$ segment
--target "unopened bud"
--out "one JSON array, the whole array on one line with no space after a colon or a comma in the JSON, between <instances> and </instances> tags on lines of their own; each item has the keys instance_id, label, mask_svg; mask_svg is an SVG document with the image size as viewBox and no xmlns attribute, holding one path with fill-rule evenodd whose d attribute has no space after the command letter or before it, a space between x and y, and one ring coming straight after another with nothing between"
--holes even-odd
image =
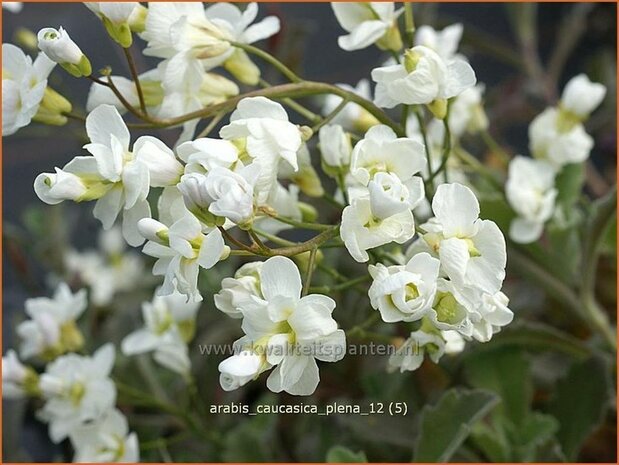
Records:
<instances>
[{"instance_id":1,"label":"unopened bud","mask_svg":"<svg viewBox=\"0 0 619 465\"><path fill-rule=\"evenodd\" d=\"M70 37L66 31L61 26L58 30L51 28L45 28L40 30L37 36L39 49L50 59L59 64L68 72L76 77L89 76L92 72L90 61L88 59L74 41Z\"/></svg>"}]
</instances>

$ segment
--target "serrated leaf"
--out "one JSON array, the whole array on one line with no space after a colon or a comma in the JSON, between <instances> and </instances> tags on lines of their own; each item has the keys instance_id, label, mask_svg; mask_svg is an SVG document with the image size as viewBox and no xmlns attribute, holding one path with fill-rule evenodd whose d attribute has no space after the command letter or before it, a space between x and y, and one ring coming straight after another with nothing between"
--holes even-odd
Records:
<instances>
[{"instance_id":1,"label":"serrated leaf","mask_svg":"<svg viewBox=\"0 0 619 465\"><path fill-rule=\"evenodd\" d=\"M340 445L336 445L329 449L326 455L326 462L331 463L367 463L368 461L364 451L355 452L345 447Z\"/></svg>"},{"instance_id":2,"label":"serrated leaf","mask_svg":"<svg viewBox=\"0 0 619 465\"><path fill-rule=\"evenodd\" d=\"M600 356L595 356L587 360L573 365L565 378L558 383L555 396L550 406L549 410L559 421L558 439L568 460L575 461L584 442L603 420L608 406L612 385L608 361Z\"/></svg>"},{"instance_id":3,"label":"serrated leaf","mask_svg":"<svg viewBox=\"0 0 619 465\"><path fill-rule=\"evenodd\" d=\"M558 421L550 415L543 414L538 412L534 412L528 415L525 422L518 432L518 436L516 440L518 444L514 447L515 459L519 462L531 462L536 461L538 448L552 440L558 428Z\"/></svg>"},{"instance_id":4,"label":"serrated leaf","mask_svg":"<svg viewBox=\"0 0 619 465\"><path fill-rule=\"evenodd\" d=\"M491 392L480 390L453 389L446 392L434 406L425 406L420 415L420 429L416 442L414 458L414 462L447 462L457 450L469 434L473 425L491 411L494 406L499 402L499 398Z\"/></svg>"}]
</instances>

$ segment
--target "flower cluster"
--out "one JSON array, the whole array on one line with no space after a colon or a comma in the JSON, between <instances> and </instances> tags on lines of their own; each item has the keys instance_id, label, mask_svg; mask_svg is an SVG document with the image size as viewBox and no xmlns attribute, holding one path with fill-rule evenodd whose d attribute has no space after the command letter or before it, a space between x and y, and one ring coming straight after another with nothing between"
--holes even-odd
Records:
<instances>
[{"instance_id":1,"label":"flower cluster","mask_svg":"<svg viewBox=\"0 0 619 465\"><path fill-rule=\"evenodd\" d=\"M20 353L22 359L32 359L47 362L44 372L40 374L31 366L23 364L14 351L9 350L2 360L2 374L3 396L7 398L19 398L27 396L40 398L44 403L37 415L40 420L49 424L49 434L52 441L58 443L69 437L75 451L74 460L78 462L134 462L139 460L139 447L136 433L130 433L125 416L115 408L117 394L116 387L110 376L115 360L115 348L109 343L96 350L92 356L78 355L84 345L84 338L77 324L77 320L86 309L87 303L85 289L73 294L66 284L61 283L52 299L43 297L26 300L26 312L31 319L23 322L17 328L22 341Z\"/></svg>"},{"instance_id":2,"label":"flower cluster","mask_svg":"<svg viewBox=\"0 0 619 465\"><path fill-rule=\"evenodd\" d=\"M116 351L110 342L94 351L90 337L100 313L88 314L89 326L78 322L83 313L112 311L121 294L140 290L141 312L123 314L134 325L116 334L123 358L151 353L159 372L183 381L189 410L198 398L191 343L202 336L199 320L211 303L241 328L230 357L217 361L223 391L237 390L269 371L265 386L272 392L308 396L316 392L320 380L319 363L343 360L349 340L380 338L398 347L385 368L389 371L414 371L428 358L436 364L446 354L459 354L472 341L486 343L514 319L504 287L507 261L507 241L498 225L508 227L483 208L489 190L516 214L508 230L511 243L534 243L557 212L560 195L557 179L568 166L586 161L594 142L582 126L604 97L606 88L580 75L569 81L558 104L536 117L529 127L531 157L509 156L487 168L469 140L481 136L494 154L484 102L485 87L459 48L464 26L455 24L438 31L424 24L415 29L410 3L400 9L392 2L332 3L333 14L346 33L337 42L348 52L374 45L391 56L355 85L308 82L270 54L251 45L279 33L279 20L270 15L257 22L258 6L252 2L242 10L234 4L103 2L85 4L126 57L131 78L97 70L63 27L42 29L36 38L41 52L34 61L15 45L3 44L3 134L9 136L33 121L62 126L72 117L85 124L85 152L34 180L34 193L46 204L94 202L93 215L102 225L99 250L65 252L62 279L89 287L91 309L83 289L74 294L67 284L60 284L53 298L29 298L24 307L29 319L19 324L20 356L9 350L3 360L4 396L32 396L45 402L39 413L55 443L70 438L77 461L136 461L140 452L136 437L116 405L117 386L136 396L131 387L111 380ZM48 77L57 63L73 77L92 81L83 116L72 113L72 104L48 86ZM347 329L343 291L353 288L369 303L354 310L368 319ZM136 34L147 43L142 54L159 60L155 67L139 73L130 48ZM263 80L252 54L273 67L291 82L272 87ZM189 413L166 404L163 410L202 435L202 425ZM178 129L173 141L158 131L132 138L133 128L149 130ZM315 112L305 106L307 97L322 96L308 104L323 106ZM148 259L153 271L142 277ZM398 25L403 12L407 30ZM141 247L142 256L127 249ZM347 263L345 273L334 268ZM20 360L35 359L33 367ZM154 408L163 405L154 395Z\"/></svg>"},{"instance_id":3,"label":"flower cluster","mask_svg":"<svg viewBox=\"0 0 619 465\"><path fill-rule=\"evenodd\" d=\"M519 243L530 243L539 239L543 232L545 223L552 218L555 212L555 202L558 192L555 186L556 178L566 166L581 163L587 160L593 147L593 139L586 132L583 124L602 101L606 93L606 88L602 84L592 83L586 75L581 74L568 81L558 105L545 110L533 120L529 127L529 147L534 158L517 156L510 162L508 178L506 185L506 197L517 215L510 226L510 238Z\"/></svg>"}]
</instances>

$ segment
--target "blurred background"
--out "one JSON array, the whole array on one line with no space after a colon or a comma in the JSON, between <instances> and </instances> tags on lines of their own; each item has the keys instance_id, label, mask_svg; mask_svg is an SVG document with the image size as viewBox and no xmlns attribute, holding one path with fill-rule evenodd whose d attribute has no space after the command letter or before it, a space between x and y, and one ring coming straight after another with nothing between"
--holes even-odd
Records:
<instances>
[{"instance_id":1,"label":"blurred background","mask_svg":"<svg viewBox=\"0 0 619 465\"><path fill-rule=\"evenodd\" d=\"M608 87L608 97L586 126L596 142L587 174L586 191L594 198L603 194L616 180L616 4L543 3L536 6L509 4L424 3L414 5L416 25L429 24L439 28L458 21L466 26L460 50L470 60L480 82L487 84L486 108L491 124L490 131L510 154L528 154L527 127L532 118L547 106L555 103L566 80L582 71ZM82 123L73 121L61 128L32 125L2 140L4 236L3 263L3 351L18 344L13 330L21 318L25 298L50 294L50 272L62 277L62 254L71 247L80 250L96 247L100 227L91 214L92 205L43 206L31 188L36 174L63 165L81 152L84 135ZM268 416L257 417L223 416L213 420L222 431L233 432L220 455L213 456L207 447L174 452L177 462L199 454L204 460L259 461L324 461L327 448L341 443L355 450L364 450L371 461L409 461L414 417L334 417ZM283 31L260 46L273 53L302 76L317 81L355 84L388 57L375 48L349 53L337 47L337 38L342 32L328 3L298 3L260 3L260 16L275 15L281 19ZM449 385L468 382L460 362L448 362L445 368L426 365L419 372L385 376L385 357L374 360L355 359L348 364L325 371L315 402L381 399L405 399L416 411ZM115 74L128 75L121 50L107 38L100 21L80 3L27 3L19 14L3 11L3 43L15 43L20 27L36 32L41 28L64 26L90 59L95 70L110 65ZM34 420L32 405L3 402L3 460L49 461L68 458L66 446L52 446L47 438L46 426ZM532 386L530 409L545 406L555 384L569 369L562 355L542 353L521 363ZM516 282L509 293L515 314L534 320L551 320L555 326L563 326L576 336L584 330L573 327L537 288ZM201 358L201 394L207 402L256 401L303 402L289 397L265 394L263 379L239 393L224 394L216 384L218 361ZM615 407L592 432L575 460L615 462L616 458ZM50 84L73 102L75 111L81 114L91 82L72 78L58 68L51 76ZM201 317L205 331L197 342L231 342L239 329L209 308ZM130 315L122 323L134 321L141 300L150 298L147 284L114 302ZM616 265L610 260L601 262L609 279L604 282L604 302L614 314ZM133 46L141 73L157 63L139 54L145 43L137 39ZM233 269L224 268L207 276L205 286L215 289L223 276L232 274ZM153 134L172 146L179 132L173 130ZM461 461L489 459L462 451L456 458ZM547 455L536 455L535 459L561 460L549 446ZM135 418L147 425L160 420L136 413ZM264 79L275 84L280 76L265 69ZM105 328L104 334L122 333L122 328ZM487 155L482 145L474 153L483 159ZM155 452L145 454L145 459L162 460ZM548 71L541 79L537 71L540 63ZM356 370L364 376L349 377L346 370ZM212 300L206 295L204 307L211 307ZM341 387L341 379L348 379L348 386ZM352 311L358 303L346 302ZM133 141L140 134L131 132ZM148 263L144 273L150 274Z\"/></svg>"}]
</instances>

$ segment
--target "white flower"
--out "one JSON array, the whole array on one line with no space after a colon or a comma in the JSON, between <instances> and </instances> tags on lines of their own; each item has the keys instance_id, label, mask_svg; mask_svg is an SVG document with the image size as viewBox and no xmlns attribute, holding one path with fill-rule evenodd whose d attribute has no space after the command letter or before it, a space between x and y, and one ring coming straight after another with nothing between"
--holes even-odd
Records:
<instances>
[{"instance_id":1,"label":"white flower","mask_svg":"<svg viewBox=\"0 0 619 465\"><path fill-rule=\"evenodd\" d=\"M116 392L115 386L109 376L114 364L115 353L113 345L108 343L100 348L90 357L70 354L60 357L48 365L46 371L40 378L40 387L46 402L42 409L38 413L39 418L49 423L49 435L53 442L58 443L73 432L84 427L85 423L95 421L115 406Z\"/></svg>"},{"instance_id":2,"label":"white flower","mask_svg":"<svg viewBox=\"0 0 619 465\"><path fill-rule=\"evenodd\" d=\"M375 266L370 264L369 271L374 281L367 292L372 306L380 312L382 319L386 322L409 321L416 321L422 318L432 306L436 290L436 282L438 277L440 262L426 253L420 253L411 258L406 265L385 266L379 263Z\"/></svg>"},{"instance_id":3,"label":"white flower","mask_svg":"<svg viewBox=\"0 0 619 465\"><path fill-rule=\"evenodd\" d=\"M350 168L351 175L363 186L367 186L375 173L381 172L390 173L397 176L402 182L410 188L413 199L418 198L420 189L423 198L423 186L421 178L413 176L420 172L426 165L425 153L422 143L406 138L398 138L392 129L384 125L377 125L369 129L363 139L356 144L353 150Z\"/></svg>"},{"instance_id":4,"label":"white flower","mask_svg":"<svg viewBox=\"0 0 619 465\"><path fill-rule=\"evenodd\" d=\"M606 87L602 84L591 82L585 74L579 74L571 79L564 88L560 103L561 110L569 112L581 121L587 119L592 111L598 107L606 95Z\"/></svg>"},{"instance_id":5,"label":"white flower","mask_svg":"<svg viewBox=\"0 0 619 465\"><path fill-rule=\"evenodd\" d=\"M178 187L183 195L187 208L195 214L203 209L218 217L226 218L238 225L242 225L252 220L254 212L254 195L253 186L259 173L259 167L251 164L235 172L223 167L216 166L205 174L192 173L183 175Z\"/></svg>"},{"instance_id":6,"label":"white flower","mask_svg":"<svg viewBox=\"0 0 619 465\"><path fill-rule=\"evenodd\" d=\"M152 302L143 302L142 307L142 315L146 327L133 332L124 338L121 345L123 354L130 355L153 352L155 360L171 370L183 375L187 375L191 367L186 344L193 338L195 330L195 317L200 306L200 302L188 302L184 295L176 293L164 296L155 296ZM175 363L167 363L171 361Z\"/></svg>"},{"instance_id":7,"label":"white flower","mask_svg":"<svg viewBox=\"0 0 619 465\"><path fill-rule=\"evenodd\" d=\"M274 35L280 30L280 23L278 18L270 15L254 25L250 24L256 19L258 12L258 4L252 1L242 12L236 5L229 3L216 3L206 9L206 17L228 32L235 42L250 44L265 39ZM254 85L259 84L260 70L251 60L245 51L238 48L224 61L223 66L237 79L245 84Z\"/></svg>"},{"instance_id":8,"label":"white flower","mask_svg":"<svg viewBox=\"0 0 619 465\"><path fill-rule=\"evenodd\" d=\"M503 234L493 221L479 219L479 203L473 192L469 188L457 183L439 185L432 202L432 209L435 216L420 227L426 232L422 237L428 248L440 258L442 271L453 281L459 284L473 285L492 293L498 291L505 277L506 255L506 247Z\"/></svg>"},{"instance_id":9,"label":"white flower","mask_svg":"<svg viewBox=\"0 0 619 465\"><path fill-rule=\"evenodd\" d=\"M362 107L355 103L350 102L345 105L332 120L332 124L337 124L342 126L348 131L357 130L364 133L371 127L380 122L370 113ZM347 84L337 84L337 86L343 89L356 94L367 100L372 100L370 85L368 79L361 79L355 87ZM335 110L342 102L342 98L333 94L329 94L325 98L321 113L326 116Z\"/></svg>"},{"instance_id":10,"label":"white flower","mask_svg":"<svg viewBox=\"0 0 619 465\"><path fill-rule=\"evenodd\" d=\"M115 227L107 231L102 231L99 236L99 250L92 250L81 252L71 249L66 252L64 259L67 270L72 277L76 277L82 282L90 287L90 299L94 305L101 306L109 305L117 293L134 290L138 287L143 278L144 263L138 254L126 251L126 244L123 238L120 228Z\"/></svg>"},{"instance_id":11,"label":"white flower","mask_svg":"<svg viewBox=\"0 0 619 465\"><path fill-rule=\"evenodd\" d=\"M137 435L129 432L129 426L126 418L118 409L112 409L94 423L82 426L71 433L70 438L75 451L73 461L77 463L128 463L139 462L139 445Z\"/></svg>"},{"instance_id":12,"label":"white flower","mask_svg":"<svg viewBox=\"0 0 619 465\"><path fill-rule=\"evenodd\" d=\"M396 51L400 49L402 44L397 25L397 18L401 14L401 10L396 11L394 2L371 2L367 3L359 2L334 2L330 4L340 25L350 34L338 37L338 43L341 48L348 51L363 49L375 43L382 48Z\"/></svg>"},{"instance_id":13,"label":"white flower","mask_svg":"<svg viewBox=\"0 0 619 465\"><path fill-rule=\"evenodd\" d=\"M97 15L105 17L106 19L115 24L121 24L129 22L136 9L140 7L139 2L84 2L84 5Z\"/></svg>"},{"instance_id":14,"label":"white flower","mask_svg":"<svg viewBox=\"0 0 619 465\"><path fill-rule=\"evenodd\" d=\"M455 58L458 47L462 36L463 30L462 24L459 23L448 26L441 31L436 30L430 26L426 25L421 26L415 31L414 44L417 46L424 46L433 50L444 60L449 60Z\"/></svg>"},{"instance_id":15,"label":"white flower","mask_svg":"<svg viewBox=\"0 0 619 465\"><path fill-rule=\"evenodd\" d=\"M2 44L2 54L3 58L2 69L2 135L7 136L13 134L19 129L28 125L36 114L44 97L48 76L56 64L41 52L34 61L19 48L11 44Z\"/></svg>"},{"instance_id":16,"label":"white flower","mask_svg":"<svg viewBox=\"0 0 619 465\"><path fill-rule=\"evenodd\" d=\"M260 286L260 272L263 262L251 262L245 264L238 269L233 277L227 277L222 280L220 292L214 296L214 301L216 308L234 318L242 318L241 308L248 303L252 301L252 296L264 299Z\"/></svg>"},{"instance_id":17,"label":"white flower","mask_svg":"<svg viewBox=\"0 0 619 465\"><path fill-rule=\"evenodd\" d=\"M3 8L12 13L18 13L22 10L23 6L23 2L2 2L2 8Z\"/></svg>"},{"instance_id":18,"label":"white flower","mask_svg":"<svg viewBox=\"0 0 619 465\"><path fill-rule=\"evenodd\" d=\"M406 210L383 219L378 218L371 208L371 202L369 196L363 196L353 199L351 204L344 209L342 216L340 235L350 255L358 262L365 262L369 260L367 250L393 242L401 244L411 239L415 233L414 219L411 210Z\"/></svg>"},{"instance_id":19,"label":"white flower","mask_svg":"<svg viewBox=\"0 0 619 465\"><path fill-rule=\"evenodd\" d=\"M494 294L483 293L482 297L477 299L478 305L476 309L480 316L480 321L474 323L473 338L481 342L488 342L495 333L499 332L502 327L507 325L512 322L514 314L508 307L509 299L504 293L500 291Z\"/></svg>"},{"instance_id":20,"label":"white flower","mask_svg":"<svg viewBox=\"0 0 619 465\"><path fill-rule=\"evenodd\" d=\"M256 371L257 359L250 357L247 363L242 363L237 359L220 365L225 371L221 381L224 388L230 389L247 380L243 377L255 375L260 370L276 366L267 381L268 388L274 392L284 391L294 395L311 395L315 390L320 380L316 360L334 362L341 359L345 352L345 335L331 316L336 303L330 298L323 295L308 295L300 298L302 286L300 274L296 265L288 258L277 256L265 261L260 272L260 283L263 299L255 297L241 307L243 318L242 327L246 335L237 342L237 346L261 356L261 363ZM243 368L243 372L235 370Z\"/></svg>"},{"instance_id":21,"label":"white flower","mask_svg":"<svg viewBox=\"0 0 619 465\"><path fill-rule=\"evenodd\" d=\"M455 331L467 338L472 337L474 332L474 323L480 322L481 317L476 308L479 304L478 300L481 294L480 291L470 288L466 288L461 285L456 285L454 282L441 278L437 282L437 291L433 305L428 314L428 318L437 329L444 331Z\"/></svg>"},{"instance_id":22,"label":"white flower","mask_svg":"<svg viewBox=\"0 0 619 465\"><path fill-rule=\"evenodd\" d=\"M20 323L17 328L17 332L22 341L20 349L21 357L25 359L35 356L39 356L45 359L52 359L65 352L79 350L83 344L83 338L75 322L85 310L87 306L86 292L83 288L74 295L65 283L61 283L55 291L53 298L39 297L26 300L25 305L25 312L31 319Z\"/></svg>"},{"instance_id":23,"label":"white flower","mask_svg":"<svg viewBox=\"0 0 619 465\"><path fill-rule=\"evenodd\" d=\"M388 371L394 371L398 370L402 373L406 371L413 371L419 368L423 362L426 353L434 363L438 363L440 359L445 352L445 342L439 334L425 332L422 330L411 332L409 337L397 351L389 358L388 365Z\"/></svg>"},{"instance_id":24,"label":"white flower","mask_svg":"<svg viewBox=\"0 0 619 465\"><path fill-rule=\"evenodd\" d=\"M458 95L468 88L473 87L476 82L475 73L468 63L460 59L445 61L435 52L429 48L422 46L417 46L405 52L403 63L372 69L372 78L377 84L376 89L375 102L379 107L392 108L399 104L428 104L438 118L444 117L446 110L446 100Z\"/></svg>"},{"instance_id":25,"label":"white flower","mask_svg":"<svg viewBox=\"0 0 619 465\"><path fill-rule=\"evenodd\" d=\"M144 253L157 259L153 269L153 274L164 277L164 283L160 290L160 295L169 295L176 290L194 302L203 300L197 288L198 275L200 267L208 270L229 254L229 248L225 245L221 232L216 227L204 235L201 223L192 214L186 213L178 219L169 227L148 218L140 220L138 227L143 237L149 240L143 249Z\"/></svg>"},{"instance_id":26,"label":"white flower","mask_svg":"<svg viewBox=\"0 0 619 465\"><path fill-rule=\"evenodd\" d=\"M186 163L184 174L197 173L203 174L217 166L234 170L239 160L239 150L233 143L227 140L208 138L201 138L183 143L177 147L178 157Z\"/></svg>"},{"instance_id":27,"label":"white flower","mask_svg":"<svg viewBox=\"0 0 619 465\"><path fill-rule=\"evenodd\" d=\"M415 183L409 181L408 186L403 183L398 176L390 173L378 172L374 176L368 185L369 196L371 204L371 209L377 218L384 219L407 210L411 210L415 208L424 197L424 191L423 182L420 177L414 177L410 180Z\"/></svg>"},{"instance_id":28,"label":"white flower","mask_svg":"<svg viewBox=\"0 0 619 465\"><path fill-rule=\"evenodd\" d=\"M45 28L40 30L37 35L39 49L49 57L53 61L57 63L65 63L77 64L82 60L83 53L77 45L70 37L66 30L61 27L57 30L52 28Z\"/></svg>"},{"instance_id":29,"label":"white flower","mask_svg":"<svg viewBox=\"0 0 619 465\"><path fill-rule=\"evenodd\" d=\"M6 399L16 399L24 397L26 395L35 395L39 393L39 378L36 372L31 368L22 364L13 350L8 350L6 354L2 359L2 396Z\"/></svg>"},{"instance_id":30,"label":"white flower","mask_svg":"<svg viewBox=\"0 0 619 465\"><path fill-rule=\"evenodd\" d=\"M511 224L509 233L512 240L518 243L530 243L538 240L543 231L544 223L552 217L554 210L557 191L554 186L555 176L554 167L542 160L537 160L520 156L516 156L509 164L508 177L505 188L508 201L518 216Z\"/></svg>"},{"instance_id":31,"label":"white flower","mask_svg":"<svg viewBox=\"0 0 619 465\"><path fill-rule=\"evenodd\" d=\"M59 64L76 77L87 76L91 74L91 66L88 59L74 41L70 37L66 30L61 27L57 30L52 28L45 28L40 30L37 36L39 49L51 60Z\"/></svg>"},{"instance_id":32,"label":"white flower","mask_svg":"<svg viewBox=\"0 0 619 465\"><path fill-rule=\"evenodd\" d=\"M459 138L466 132L475 133L488 128L489 122L483 107L483 95L485 88L481 83L475 86L467 89L455 98L451 104L448 117L450 132L454 138ZM443 131L442 124L438 123L441 128L441 143L442 145ZM431 128L427 131L431 132Z\"/></svg>"},{"instance_id":33,"label":"white flower","mask_svg":"<svg viewBox=\"0 0 619 465\"><path fill-rule=\"evenodd\" d=\"M86 2L83 4L99 17L111 38L125 48L130 47L133 41L132 32L144 32L145 22L148 13L148 9L137 2Z\"/></svg>"},{"instance_id":34,"label":"white flower","mask_svg":"<svg viewBox=\"0 0 619 465\"><path fill-rule=\"evenodd\" d=\"M320 149L322 156L322 160L327 169L340 168L346 168L350 163L352 149L350 136L346 134L342 126L334 124L335 125L326 125L321 128L319 132L319 139Z\"/></svg>"},{"instance_id":35,"label":"white flower","mask_svg":"<svg viewBox=\"0 0 619 465\"><path fill-rule=\"evenodd\" d=\"M260 168L260 174L255 185L256 198L258 205L263 205L276 184L278 163L282 159L289 163L296 172L298 168L297 154L302 144L301 132L297 126L289 122L287 113L281 105L264 97L250 97L242 100L238 103L237 108L231 115L229 124L221 129L220 136L243 147L246 152Z\"/></svg>"},{"instance_id":36,"label":"white flower","mask_svg":"<svg viewBox=\"0 0 619 465\"><path fill-rule=\"evenodd\" d=\"M249 350L244 350L238 354L230 357L224 360L219 364L218 369L220 372L220 386L226 391L236 390L258 376L262 371L265 366L264 359L260 355L253 353Z\"/></svg>"},{"instance_id":37,"label":"white flower","mask_svg":"<svg viewBox=\"0 0 619 465\"><path fill-rule=\"evenodd\" d=\"M564 126L560 110L553 108L548 108L535 118L529 126L529 147L533 155L537 158L543 159L554 165L557 171L564 165L572 163L580 163L586 160L589 156L594 144L593 139L586 132L582 124L578 123Z\"/></svg>"},{"instance_id":38,"label":"white flower","mask_svg":"<svg viewBox=\"0 0 619 465\"><path fill-rule=\"evenodd\" d=\"M182 165L174 158L174 154L159 140L150 136L141 136L133 146L133 151L129 151L130 133L115 107L108 105L101 105L88 115L86 122L86 130L91 142L83 147L93 155L89 157L77 157L55 174L43 173L36 178L34 188L40 199L49 204L55 204L67 199L77 201L97 200L94 210L94 216L101 221L104 229L110 229L121 211L123 211L122 234L131 246L139 246L143 241L137 230L137 223L141 218L150 217L150 209L147 199L150 186L161 186L175 183L182 172Z\"/></svg>"}]
</instances>

